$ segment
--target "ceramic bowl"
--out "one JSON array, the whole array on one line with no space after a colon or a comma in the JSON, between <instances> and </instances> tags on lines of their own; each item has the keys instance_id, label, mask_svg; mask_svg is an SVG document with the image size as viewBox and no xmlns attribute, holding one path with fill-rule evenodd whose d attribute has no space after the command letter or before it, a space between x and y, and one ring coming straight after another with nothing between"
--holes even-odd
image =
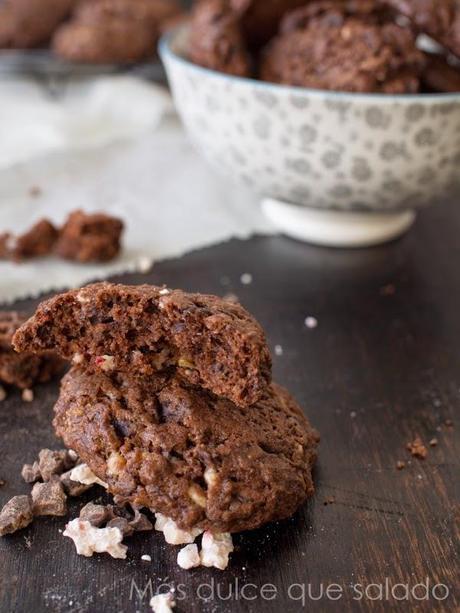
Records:
<instances>
[{"instance_id":1,"label":"ceramic bowl","mask_svg":"<svg viewBox=\"0 0 460 613\"><path fill-rule=\"evenodd\" d=\"M160 49L178 112L196 147L217 170L242 181L260 194L265 212L284 233L312 242L338 246L361 246L385 242L403 233L412 225L418 209L441 202L446 194L460 196L460 94L387 95L343 93L277 85L230 76L197 66L186 59L187 29L182 29L164 37Z\"/></svg>"}]
</instances>

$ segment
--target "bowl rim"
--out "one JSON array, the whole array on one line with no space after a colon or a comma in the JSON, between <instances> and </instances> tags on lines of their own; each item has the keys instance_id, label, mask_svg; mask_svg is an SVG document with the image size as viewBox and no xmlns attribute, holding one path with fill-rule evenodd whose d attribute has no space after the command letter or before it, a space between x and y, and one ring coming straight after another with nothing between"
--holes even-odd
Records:
<instances>
[{"instance_id":1,"label":"bowl rim","mask_svg":"<svg viewBox=\"0 0 460 613\"><path fill-rule=\"evenodd\" d=\"M189 28L183 25L168 32L161 37L158 46L159 54L163 62L170 59L197 73L216 80L239 83L277 94L282 93L294 96L301 94L316 98L330 98L347 101L361 101L380 103L387 103L396 102L410 105L431 102L445 103L460 102L460 92L448 93L404 94L359 93L310 88L273 83L246 77L231 75L201 66L192 62L176 52L172 48L172 44L181 32Z\"/></svg>"}]
</instances>

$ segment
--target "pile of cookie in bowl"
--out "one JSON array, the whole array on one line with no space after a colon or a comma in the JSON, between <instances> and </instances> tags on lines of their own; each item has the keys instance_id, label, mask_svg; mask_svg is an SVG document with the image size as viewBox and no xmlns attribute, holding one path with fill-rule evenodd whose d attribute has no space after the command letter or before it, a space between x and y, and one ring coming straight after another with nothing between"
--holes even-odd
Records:
<instances>
[{"instance_id":1,"label":"pile of cookie in bowl","mask_svg":"<svg viewBox=\"0 0 460 613\"><path fill-rule=\"evenodd\" d=\"M196 5L191 23L188 51L188 58L196 64L235 76L254 77L264 81L307 88L353 92L400 94L414 94L422 91L437 92L460 92L460 72L454 56L460 56L460 4L455 0L335 0L306 2L302 0L288 0L276 3L242 2L238 0L204 0ZM431 38L430 44L420 45L420 33Z\"/></svg>"},{"instance_id":2,"label":"pile of cookie in bowl","mask_svg":"<svg viewBox=\"0 0 460 613\"><path fill-rule=\"evenodd\" d=\"M77 496L90 486L100 485L114 496L115 505L88 504L66 527L64 535L71 538L82 556L104 551L117 558L126 558L127 550L122 538L153 527L142 509L155 514L155 528L163 533L168 544L185 545L178 553L178 564L185 569L202 566L226 569L233 547L231 533L254 529L271 521L289 518L313 493L312 471L319 439L291 394L271 381L271 357L261 326L240 306L216 297L151 286L129 286L101 283L55 296L39 306L34 316L19 327L12 340L17 352L38 353L53 351L73 365L62 380L60 395L55 406L54 428L68 449L60 452L42 451L37 462L23 469L24 480L35 484L30 496L15 496L0 513L0 535L9 534L28 525L38 515L66 515L66 496ZM194 541L201 536L201 551Z\"/></svg>"}]
</instances>

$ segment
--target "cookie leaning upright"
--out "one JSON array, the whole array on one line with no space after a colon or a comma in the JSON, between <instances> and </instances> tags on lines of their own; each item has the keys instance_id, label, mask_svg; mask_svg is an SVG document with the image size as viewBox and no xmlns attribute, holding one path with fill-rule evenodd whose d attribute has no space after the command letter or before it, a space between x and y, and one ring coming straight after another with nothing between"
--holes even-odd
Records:
<instances>
[{"instance_id":1,"label":"cookie leaning upright","mask_svg":"<svg viewBox=\"0 0 460 613\"><path fill-rule=\"evenodd\" d=\"M169 290L153 286L129 286L100 283L59 295L41 304L33 317L18 330L14 337L13 344L17 351L40 351L54 349L64 357L94 372L123 372L135 378L175 369L187 382L209 390L215 394L229 399L238 406L251 406L260 399L271 380L271 359L263 330L255 320L243 307L225 301L215 296L186 293L180 290Z\"/></svg>"}]
</instances>

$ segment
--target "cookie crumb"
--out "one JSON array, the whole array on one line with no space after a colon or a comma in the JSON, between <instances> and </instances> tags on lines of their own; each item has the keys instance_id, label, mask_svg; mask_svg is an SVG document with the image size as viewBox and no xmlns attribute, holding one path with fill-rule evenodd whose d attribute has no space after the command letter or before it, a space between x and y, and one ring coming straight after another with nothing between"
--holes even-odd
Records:
<instances>
[{"instance_id":1,"label":"cookie crumb","mask_svg":"<svg viewBox=\"0 0 460 613\"><path fill-rule=\"evenodd\" d=\"M2 487L6 485L6 481L2 479L0 479L0 487Z\"/></svg>"},{"instance_id":2,"label":"cookie crumb","mask_svg":"<svg viewBox=\"0 0 460 613\"><path fill-rule=\"evenodd\" d=\"M145 554L141 556L141 559L142 561L151 562L152 560L151 556L147 554Z\"/></svg>"},{"instance_id":3,"label":"cookie crumb","mask_svg":"<svg viewBox=\"0 0 460 613\"><path fill-rule=\"evenodd\" d=\"M428 456L428 451L420 438L421 437L416 437L412 442L408 442L406 446L407 450L411 453L412 456L420 459L424 459Z\"/></svg>"},{"instance_id":4,"label":"cookie crumb","mask_svg":"<svg viewBox=\"0 0 460 613\"><path fill-rule=\"evenodd\" d=\"M88 521L93 527L100 527L105 524L110 520L114 518L114 514L110 506L99 505L92 502L88 502L80 511L79 518L84 521Z\"/></svg>"},{"instance_id":5,"label":"cookie crumb","mask_svg":"<svg viewBox=\"0 0 460 613\"><path fill-rule=\"evenodd\" d=\"M275 345L274 349L275 355L280 356L284 355L283 354L283 347L280 345Z\"/></svg>"},{"instance_id":6,"label":"cookie crumb","mask_svg":"<svg viewBox=\"0 0 460 613\"><path fill-rule=\"evenodd\" d=\"M0 536L13 533L29 525L33 521L32 505L30 497L25 495L15 496L7 502L0 512Z\"/></svg>"},{"instance_id":7,"label":"cookie crumb","mask_svg":"<svg viewBox=\"0 0 460 613\"><path fill-rule=\"evenodd\" d=\"M122 544L123 536L121 532L118 528L98 528L94 527L87 521L76 518L68 523L63 533L63 535L72 539L75 545L78 555L82 555L86 557L91 557L95 553L109 553L113 558L122 559L126 559L127 547Z\"/></svg>"},{"instance_id":8,"label":"cookie crumb","mask_svg":"<svg viewBox=\"0 0 460 613\"><path fill-rule=\"evenodd\" d=\"M188 570L197 567L201 565L201 560L197 544L189 544L180 550L177 556L177 562L179 566L183 569Z\"/></svg>"},{"instance_id":9,"label":"cookie crumb","mask_svg":"<svg viewBox=\"0 0 460 613\"><path fill-rule=\"evenodd\" d=\"M454 426L454 424L452 420L451 419L447 419L444 421L444 425L449 428L453 428Z\"/></svg>"},{"instance_id":10,"label":"cookie crumb","mask_svg":"<svg viewBox=\"0 0 460 613\"><path fill-rule=\"evenodd\" d=\"M396 466L397 470L402 470L406 467L406 463L403 461L397 461Z\"/></svg>"},{"instance_id":11,"label":"cookie crumb","mask_svg":"<svg viewBox=\"0 0 460 613\"><path fill-rule=\"evenodd\" d=\"M326 506L336 503L335 502L335 497L333 496L328 496L330 497L326 497L323 503L325 507Z\"/></svg>"},{"instance_id":12,"label":"cookie crumb","mask_svg":"<svg viewBox=\"0 0 460 613\"><path fill-rule=\"evenodd\" d=\"M229 556L234 550L231 533L226 533L214 534L209 531L205 531L202 540L202 549L200 554L201 564L206 567L214 567L224 571L227 567L229 562Z\"/></svg>"},{"instance_id":13,"label":"cookie crumb","mask_svg":"<svg viewBox=\"0 0 460 613\"><path fill-rule=\"evenodd\" d=\"M311 316L307 316L305 319L305 326L309 329L315 329L318 325L318 321L315 317Z\"/></svg>"},{"instance_id":14,"label":"cookie crumb","mask_svg":"<svg viewBox=\"0 0 460 613\"><path fill-rule=\"evenodd\" d=\"M191 544L199 535L203 533L203 530L198 528L193 528L187 531L180 529L174 521L160 513L158 513L154 516L156 517L155 530L163 532L166 542L173 545Z\"/></svg>"},{"instance_id":15,"label":"cookie crumb","mask_svg":"<svg viewBox=\"0 0 460 613\"><path fill-rule=\"evenodd\" d=\"M32 198L36 198L41 196L43 192L41 188L37 185L34 185L29 188L29 194Z\"/></svg>"},{"instance_id":16,"label":"cookie crumb","mask_svg":"<svg viewBox=\"0 0 460 613\"><path fill-rule=\"evenodd\" d=\"M351 419L355 419L357 415L356 411L351 411L350 413L350 417Z\"/></svg>"},{"instance_id":17,"label":"cookie crumb","mask_svg":"<svg viewBox=\"0 0 460 613\"><path fill-rule=\"evenodd\" d=\"M153 613L170 613L176 605L173 592L171 592L164 594L158 594L152 597L149 604L152 609Z\"/></svg>"},{"instance_id":18,"label":"cookie crumb","mask_svg":"<svg viewBox=\"0 0 460 613\"><path fill-rule=\"evenodd\" d=\"M153 525L147 517L147 516L142 513L137 509L134 509L134 518L130 521L130 525L135 532L142 531L149 531L153 530Z\"/></svg>"},{"instance_id":19,"label":"cookie crumb","mask_svg":"<svg viewBox=\"0 0 460 613\"><path fill-rule=\"evenodd\" d=\"M23 465L21 472L21 476L26 483L34 483L42 478L38 463L36 460L33 464L27 464Z\"/></svg>"},{"instance_id":20,"label":"cookie crumb","mask_svg":"<svg viewBox=\"0 0 460 613\"><path fill-rule=\"evenodd\" d=\"M32 389L24 389L22 393L22 400L25 402L32 402L34 399L34 393Z\"/></svg>"},{"instance_id":21,"label":"cookie crumb","mask_svg":"<svg viewBox=\"0 0 460 613\"><path fill-rule=\"evenodd\" d=\"M438 439L434 437L435 438L433 438L429 441L429 445L432 447L436 447L438 444Z\"/></svg>"},{"instance_id":22,"label":"cookie crumb","mask_svg":"<svg viewBox=\"0 0 460 613\"><path fill-rule=\"evenodd\" d=\"M245 285L249 285L252 283L253 279L252 275L249 273L243 273L240 278L241 284Z\"/></svg>"},{"instance_id":23,"label":"cookie crumb","mask_svg":"<svg viewBox=\"0 0 460 613\"><path fill-rule=\"evenodd\" d=\"M7 394L5 389L1 384L0 387L0 402L4 401L7 397Z\"/></svg>"}]
</instances>

